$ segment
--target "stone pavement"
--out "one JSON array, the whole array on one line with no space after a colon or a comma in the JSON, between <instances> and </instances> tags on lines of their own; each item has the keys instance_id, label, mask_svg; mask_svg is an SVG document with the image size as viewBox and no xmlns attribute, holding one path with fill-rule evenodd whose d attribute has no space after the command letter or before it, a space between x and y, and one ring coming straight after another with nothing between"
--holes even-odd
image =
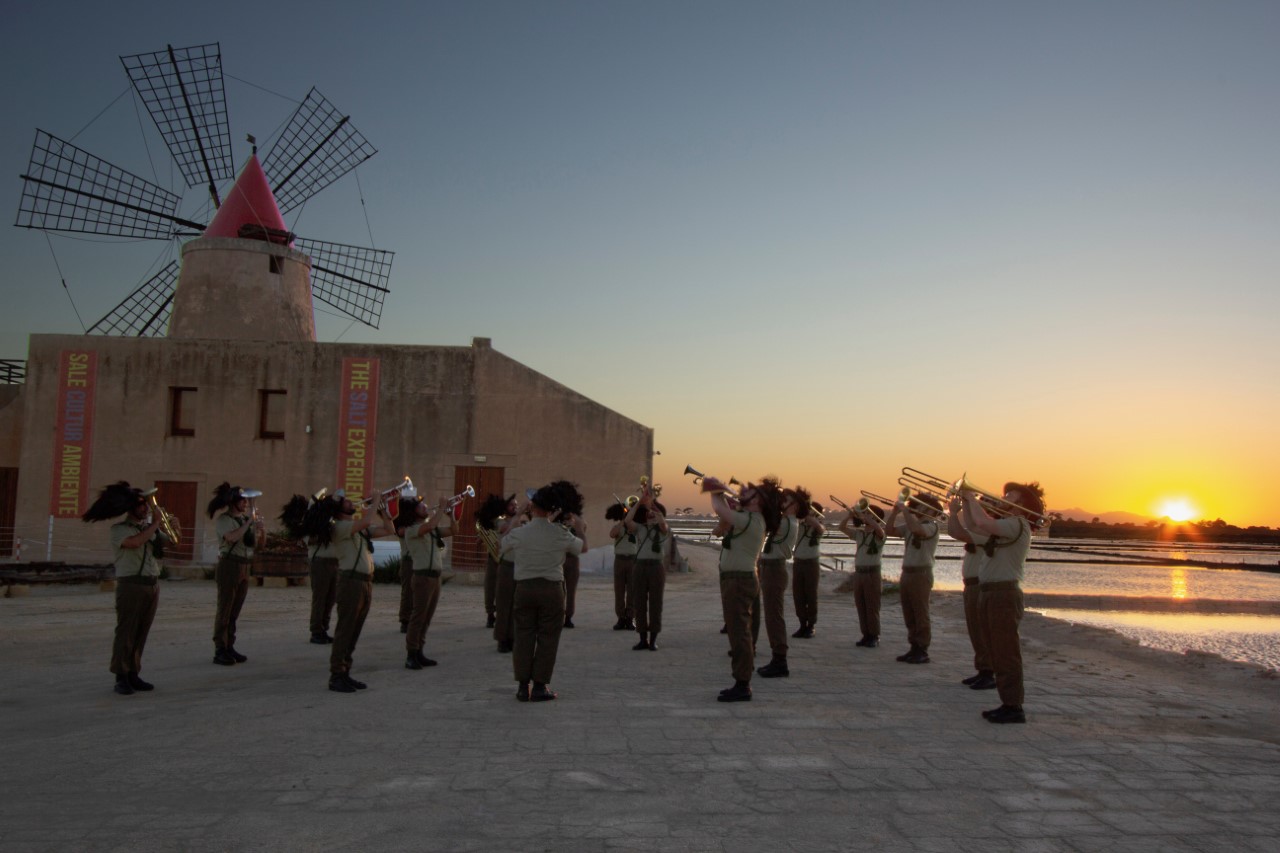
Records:
<instances>
[{"instance_id":1,"label":"stone pavement","mask_svg":"<svg viewBox=\"0 0 1280 853\"><path fill-rule=\"evenodd\" d=\"M611 578L584 575L574 630L564 632L554 686L561 699L544 705L516 703L509 656L498 654L483 623L480 587L448 583L425 646L439 667L408 672L395 614L398 589L378 584L353 671L370 689L348 696L326 690L328 648L307 643L307 589L250 589L236 645L251 661L230 669L211 665L212 582L165 582L142 674L157 685L155 693L116 697L107 665L114 621L113 596L90 587L40 588L23 598L0 600L0 661L7 680L0 698L0 850L238 850L1093 851L1276 851L1280 833L1280 682L1243 667L1140 649L1107 633L1028 615L1024 625L1029 725L996 727L978 716L998 700L957 684L972 669L957 596L935 593L934 664L910 667L892 660L906 648L897 602L886 601L884 644L874 651L852 647L858 635L850 598L833 592L837 577L824 576L817 638L791 641L791 678L754 681L755 702L725 705L714 699L731 681L711 548L685 545L695 572L670 576L659 652L631 651L634 634L613 631Z\"/></svg>"}]
</instances>

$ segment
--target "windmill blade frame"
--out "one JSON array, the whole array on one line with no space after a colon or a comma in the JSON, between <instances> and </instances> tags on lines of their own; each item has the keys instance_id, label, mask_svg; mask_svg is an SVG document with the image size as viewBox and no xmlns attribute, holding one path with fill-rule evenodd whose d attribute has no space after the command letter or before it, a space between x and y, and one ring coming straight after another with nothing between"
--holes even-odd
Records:
<instances>
[{"instance_id":1,"label":"windmill blade frame","mask_svg":"<svg viewBox=\"0 0 1280 853\"><path fill-rule=\"evenodd\" d=\"M349 116L343 116L316 88L312 86L263 161L263 169L273 185L272 190L281 213L287 213L343 176L358 165L378 152L350 122Z\"/></svg>"},{"instance_id":2,"label":"windmill blade frame","mask_svg":"<svg viewBox=\"0 0 1280 853\"><path fill-rule=\"evenodd\" d=\"M180 267L177 261L170 261L161 271L138 287L116 307L87 330L87 334L146 337L159 337L165 335L172 310Z\"/></svg>"},{"instance_id":3,"label":"windmill blade frame","mask_svg":"<svg viewBox=\"0 0 1280 853\"><path fill-rule=\"evenodd\" d=\"M387 285L395 252L328 242L299 238L294 242L295 248L311 256L311 280L313 297L350 317L374 328L378 328L385 298L390 291Z\"/></svg>"},{"instance_id":4,"label":"windmill blade frame","mask_svg":"<svg viewBox=\"0 0 1280 853\"><path fill-rule=\"evenodd\" d=\"M206 183L216 205L220 205L215 182L234 178L235 170L231 146L223 73L219 43L174 49L171 45L162 51L120 57L126 73L152 118L190 188Z\"/></svg>"}]
</instances>

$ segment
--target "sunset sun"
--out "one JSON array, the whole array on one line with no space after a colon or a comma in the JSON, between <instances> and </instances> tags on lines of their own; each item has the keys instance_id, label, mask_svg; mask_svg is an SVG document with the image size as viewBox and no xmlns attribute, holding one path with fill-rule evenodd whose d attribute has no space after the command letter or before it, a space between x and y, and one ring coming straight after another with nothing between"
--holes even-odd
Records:
<instances>
[{"instance_id":1,"label":"sunset sun","mask_svg":"<svg viewBox=\"0 0 1280 853\"><path fill-rule=\"evenodd\" d=\"M1185 522L1194 518L1198 514L1196 509L1186 498L1169 498L1160 503L1157 512L1160 517L1166 517L1175 522Z\"/></svg>"}]
</instances>

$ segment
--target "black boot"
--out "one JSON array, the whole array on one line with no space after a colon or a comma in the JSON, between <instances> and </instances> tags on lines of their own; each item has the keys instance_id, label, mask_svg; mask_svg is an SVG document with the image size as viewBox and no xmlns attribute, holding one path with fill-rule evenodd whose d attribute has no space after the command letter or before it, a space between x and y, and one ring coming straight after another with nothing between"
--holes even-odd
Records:
<instances>
[{"instance_id":1,"label":"black boot","mask_svg":"<svg viewBox=\"0 0 1280 853\"><path fill-rule=\"evenodd\" d=\"M651 651L657 651L658 647L656 641L656 637L658 632L654 631L649 633L648 649Z\"/></svg>"},{"instance_id":2,"label":"black boot","mask_svg":"<svg viewBox=\"0 0 1280 853\"><path fill-rule=\"evenodd\" d=\"M751 701L752 695L751 689L748 682L744 681L735 681L734 686L721 692L718 697L718 701L723 702L728 702Z\"/></svg>"},{"instance_id":3,"label":"black boot","mask_svg":"<svg viewBox=\"0 0 1280 853\"><path fill-rule=\"evenodd\" d=\"M116 676L116 680L114 690L118 695L132 695L135 691L129 682L127 675L122 674Z\"/></svg>"},{"instance_id":4,"label":"black boot","mask_svg":"<svg viewBox=\"0 0 1280 853\"><path fill-rule=\"evenodd\" d=\"M235 650L234 646L228 646L226 649L227 654L231 656L237 664L247 662L248 658L244 655Z\"/></svg>"},{"instance_id":5,"label":"black boot","mask_svg":"<svg viewBox=\"0 0 1280 853\"><path fill-rule=\"evenodd\" d=\"M224 666L233 666L236 662L235 658L230 655L225 647L218 647L213 658L213 663Z\"/></svg>"},{"instance_id":6,"label":"black boot","mask_svg":"<svg viewBox=\"0 0 1280 853\"><path fill-rule=\"evenodd\" d=\"M135 691L140 691L145 692L154 690L154 685L141 679L137 673L129 673L127 676L128 685Z\"/></svg>"},{"instance_id":7,"label":"black boot","mask_svg":"<svg viewBox=\"0 0 1280 853\"><path fill-rule=\"evenodd\" d=\"M785 658L779 658L775 657L766 665L757 669L757 673L762 677L768 678L785 677L789 677L789 669Z\"/></svg>"},{"instance_id":8,"label":"black boot","mask_svg":"<svg viewBox=\"0 0 1280 853\"><path fill-rule=\"evenodd\" d=\"M414 652L409 652L406 657L405 666L406 669L415 670L420 670L423 668Z\"/></svg>"},{"instance_id":9,"label":"black boot","mask_svg":"<svg viewBox=\"0 0 1280 853\"><path fill-rule=\"evenodd\" d=\"M647 634L644 632L640 632L639 637L639 641L631 648L634 650L648 650L648 643Z\"/></svg>"}]
</instances>

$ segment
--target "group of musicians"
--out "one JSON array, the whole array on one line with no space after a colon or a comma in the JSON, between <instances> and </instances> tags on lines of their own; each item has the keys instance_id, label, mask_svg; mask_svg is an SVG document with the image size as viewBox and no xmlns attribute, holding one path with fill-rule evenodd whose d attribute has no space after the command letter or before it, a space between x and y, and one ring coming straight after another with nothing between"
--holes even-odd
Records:
<instances>
[{"instance_id":1,"label":"group of musicians","mask_svg":"<svg viewBox=\"0 0 1280 853\"><path fill-rule=\"evenodd\" d=\"M855 646L877 648L880 636L881 558L887 535L905 540L899 593L910 648L896 660L911 664L928 664L931 633L929 602L935 552L942 528L963 544L964 611L977 673L961 682L973 690L997 689L1002 705L982 714L993 723L1025 723L1019 625L1023 610L1021 584L1032 530L1044 520L1043 490L1035 483L1007 483L1000 498L960 484L950 492L948 513L934 494L905 492L887 510L863 500L847 509L838 529L855 543L853 590L861 637ZM437 664L423 654L426 634L440 597L443 552L461 496L428 505L407 480L404 485L357 503L341 491L294 496L279 515L289 536L307 542L312 595L310 642L331 646L329 690L351 694L368 686L351 676L352 658L372 600L372 538L395 534L401 543L401 631L406 635L406 669L417 670ZM734 684L719 693L719 702L750 701L752 674L773 678L790 676L784 602L790 560L792 597L799 627L790 637L805 639L815 636L823 509L804 488L785 488L773 477L744 485L736 494L715 478L700 476L718 521L714 533L721 537L719 581ZM577 557L587 549L582 497L573 483L558 481L527 492L525 500L488 494L476 511L477 529L487 553L484 606L499 652L511 653L519 701L548 701L561 630L571 628ZM110 667L121 695L154 689L140 677L142 652L156 611L161 556L176 535L152 495L122 481L104 489L83 520L96 521L125 516L110 529L116 575L117 626ZM641 495L613 503L606 512L614 551L615 630L638 632L635 650L657 651L662 619L666 557L672 534L657 492L642 479ZM227 667L248 661L235 647L237 620L244 602L254 547L263 541L263 524L251 499L261 493L222 482L208 505L219 547L213 663ZM772 657L757 670L754 665L760 622L764 623ZM336 629L329 635L330 616L337 609ZM393 497L398 504L393 518L386 503Z\"/></svg>"}]
</instances>

